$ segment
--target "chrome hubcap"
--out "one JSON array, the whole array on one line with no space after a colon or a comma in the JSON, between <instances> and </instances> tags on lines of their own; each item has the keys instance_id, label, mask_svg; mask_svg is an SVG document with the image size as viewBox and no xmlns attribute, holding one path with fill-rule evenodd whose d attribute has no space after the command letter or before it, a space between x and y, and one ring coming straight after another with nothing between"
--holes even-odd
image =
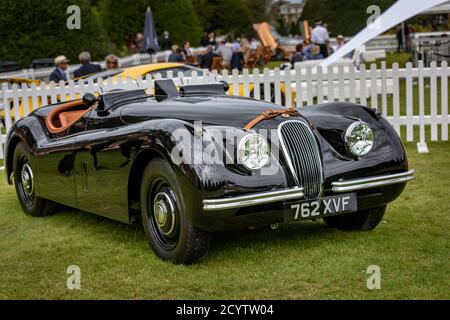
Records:
<instances>
[{"instance_id":1,"label":"chrome hubcap","mask_svg":"<svg viewBox=\"0 0 450 320\"><path fill-rule=\"evenodd\" d=\"M170 195L165 192L161 192L156 195L154 202L153 209L156 224L161 233L167 236L171 236L175 228L176 216L175 211L175 207L172 199Z\"/></svg>"},{"instance_id":2,"label":"chrome hubcap","mask_svg":"<svg viewBox=\"0 0 450 320\"><path fill-rule=\"evenodd\" d=\"M33 172L30 165L27 162L23 167L21 173L21 182L25 193L30 196L34 194L34 187Z\"/></svg>"}]
</instances>

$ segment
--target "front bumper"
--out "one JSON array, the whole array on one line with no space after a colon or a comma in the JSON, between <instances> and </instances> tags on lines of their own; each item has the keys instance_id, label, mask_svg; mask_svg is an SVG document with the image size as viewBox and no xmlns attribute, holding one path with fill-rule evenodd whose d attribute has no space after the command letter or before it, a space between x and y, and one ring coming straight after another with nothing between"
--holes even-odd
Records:
<instances>
[{"instance_id":1,"label":"front bumper","mask_svg":"<svg viewBox=\"0 0 450 320\"><path fill-rule=\"evenodd\" d=\"M285 201L302 199L304 195L302 186L289 189L257 193L248 195L224 198L203 200L203 207L204 211L221 211L248 207ZM344 193L368 189L377 188L399 184L403 184L414 179L414 169L403 173L384 175L359 179L343 180L332 183L332 193Z\"/></svg>"},{"instance_id":2,"label":"front bumper","mask_svg":"<svg viewBox=\"0 0 450 320\"><path fill-rule=\"evenodd\" d=\"M343 193L361 190L367 189L387 186L396 184L405 183L414 179L415 170L409 170L409 171L401 173L396 174L384 175L366 178L347 180L343 180L336 182L332 182L332 191L336 193Z\"/></svg>"},{"instance_id":3,"label":"front bumper","mask_svg":"<svg viewBox=\"0 0 450 320\"><path fill-rule=\"evenodd\" d=\"M267 204L270 203L284 201L297 199L301 199L304 195L303 188L299 187L295 187L295 188L276 191L272 191L228 198L217 199L203 200L203 209L206 211L218 211L230 209L235 209L257 205Z\"/></svg>"}]
</instances>

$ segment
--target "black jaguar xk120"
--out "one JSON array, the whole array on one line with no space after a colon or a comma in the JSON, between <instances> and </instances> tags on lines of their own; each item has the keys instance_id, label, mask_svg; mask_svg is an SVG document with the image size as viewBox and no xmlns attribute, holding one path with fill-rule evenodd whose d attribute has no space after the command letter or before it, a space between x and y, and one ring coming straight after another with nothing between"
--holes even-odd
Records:
<instances>
[{"instance_id":1,"label":"black jaguar xk120","mask_svg":"<svg viewBox=\"0 0 450 320\"><path fill-rule=\"evenodd\" d=\"M170 79L155 82L155 95L149 95L143 90L114 91L100 95L86 94L83 99L40 108L15 124L8 134L6 153L6 166L8 182L15 185L21 206L27 214L40 217L48 215L56 209L58 204L80 209L126 223L141 220L152 249L162 259L185 264L197 262L208 253L211 232L267 226L296 221L322 219L331 227L346 230L371 230L379 224L389 203L397 198L414 175L414 171L409 169L404 147L396 132L377 110L349 103L333 103L298 109L288 109L263 101L226 95L227 84L187 85L178 89Z\"/></svg>"}]
</instances>

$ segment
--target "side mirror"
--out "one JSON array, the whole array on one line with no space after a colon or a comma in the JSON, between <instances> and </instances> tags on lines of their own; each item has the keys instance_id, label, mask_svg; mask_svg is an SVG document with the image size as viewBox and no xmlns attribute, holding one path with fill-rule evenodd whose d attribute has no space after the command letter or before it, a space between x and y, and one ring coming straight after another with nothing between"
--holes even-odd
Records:
<instances>
[{"instance_id":1,"label":"side mirror","mask_svg":"<svg viewBox=\"0 0 450 320\"><path fill-rule=\"evenodd\" d=\"M83 96L82 100L84 105L88 107L92 107L96 103L98 102L98 98L92 93L87 93Z\"/></svg>"},{"instance_id":2,"label":"side mirror","mask_svg":"<svg viewBox=\"0 0 450 320\"><path fill-rule=\"evenodd\" d=\"M226 93L228 92L230 88L229 84L225 81L221 80L223 81L218 82L221 83L224 89L225 93Z\"/></svg>"}]
</instances>

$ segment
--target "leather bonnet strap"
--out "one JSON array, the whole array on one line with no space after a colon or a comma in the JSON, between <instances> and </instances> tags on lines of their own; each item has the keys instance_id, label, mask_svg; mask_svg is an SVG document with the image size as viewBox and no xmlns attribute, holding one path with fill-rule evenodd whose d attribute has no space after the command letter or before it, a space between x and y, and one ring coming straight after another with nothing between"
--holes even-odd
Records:
<instances>
[{"instance_id":1,"label":"leather bonnet strap","mask_svg":"<svg viewBox=\"0 0 450 320\"><path fill-rule=\"evenodd\" d=\"M245 126L245 129L251 129L253 128L259 123L266 120L272 119L281 115L292 116L300 116L300 113L296 111L293 109L284 109L278 110L268 109L254 119Z\"/></svg>"}]
</instances>

